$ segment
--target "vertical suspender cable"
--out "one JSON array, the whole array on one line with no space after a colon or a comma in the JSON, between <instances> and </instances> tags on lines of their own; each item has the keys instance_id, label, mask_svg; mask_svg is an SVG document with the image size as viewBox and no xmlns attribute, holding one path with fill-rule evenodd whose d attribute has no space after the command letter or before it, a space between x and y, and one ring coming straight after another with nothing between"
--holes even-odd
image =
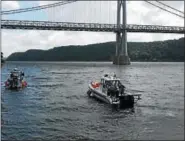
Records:
<instances>
[{"instance_id":1,"label":"vertical suspender cable","mask_svg":"<svg viewBox=\"0 0 185 141\"><path fill-rule=\"evenodd\" d=\"M52 9L54 9L53 12L54 16L53 14L54 19L54 23L56 20L56 8L56 7Z\"/></svg>"},{"instance_id":2,"label":"vertical suspender cable","mask_svg":"<svg viewBox=\"0 0 185 141\"><path fill-rule=\"evenodd\" d=\"M97 9L96 11L97 5L95 0L94 2L94 9L93 20L93 24L94 22L95 24L98 17L96 15ZM95 18L96 16L97 18ZM94 21L94 19L95 19L95 20Z\"/></svg>"},{"instance_id":3,"label":"vertical suspender cable","mask_svg":"<svg viewBox=\"0 0 185 141\"><path fill-rule=\"evenodd\" d=\"M72 5L73 6L72 10L73 9L72 11L71 22L75 22L74 19L74 15L75 7L76 6Z\"/></svg>"},{"instance_id":4,"label":"vertical suspender cable","mask_svg":"<svg viewBox=\"0 0 185 141\"><path fill-rule=\"evenodd\" d=\"M63 22L64 22L63 19L64 18L63 15L64 10L62 5L58 11L61 11L60 14L60 21ZM62 10L60 10L60 9L61 9Z\"/></svg>"},{"instance_id":5,"label":"vertical suspender cable","mask_svg":"<svg viewBox=\"0 0 185 141\"><path fill-rule=\"evenodd\" d=\"M78 6L79 5L75 4L76 5L75 9L76 7L75 11L76 11L74 16L75 20L75 24L77 21L77 17L76 19L78 12L77 14L78 10Z\"/></svg>"},{"instance_id":6,"label":"vertical suspender cable","mask_svg":"<svg viewBox=\"0 0 185 141\"><path fill-rule=\"evenodd\" d=\"M102 23L102 15L101 6L101 2L103 1L100 1L100 23Z\"/></svg>"},{"instance_id":7,"label":"vertical suspender cable","mask_svg":"<svg viewBox=\"0 0 185 141\"><path fill-rule=\"evenodd\" d=\"M84 11L83 16L83 20L82 18L83 22L84 23L85 23L85 19L86 15L85 17L86 13L85 9L86 10L85 8L87 4L87 1L81 1L81 3L85 2L84 3L83 5L82 3Z\"/></svg>"},{"instance_id":8,"label":"vertical suspender cable","mask_svg":"<svg viewBox=\"0 0 185 141\"><path fill-rule=\"evenodd\" d=\"M112 1L108 1L108 11L109 17L108 24L110 24L110 2Z\"/></svg>"},{"instance_id":9,"label":"vertical suspender cable","mask_svg":"<svg viewBox=\"0 0 185 141\"><path fill-rule=\"evenodd\" d=\"M51 8L49 8L47 14L47 21L51 20L50 19Z\"/></svg>"}]
</instances>

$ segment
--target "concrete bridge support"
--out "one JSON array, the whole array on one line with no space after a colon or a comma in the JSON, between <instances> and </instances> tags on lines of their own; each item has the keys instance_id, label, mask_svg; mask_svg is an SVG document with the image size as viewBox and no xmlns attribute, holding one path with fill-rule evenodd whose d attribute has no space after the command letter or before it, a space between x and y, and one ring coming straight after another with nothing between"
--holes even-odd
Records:
<instances>
[{"instance_id":1,"label":"concrete bridge support","mask_svg":"<svg viewBox=\"0 0 185 141\"><path fill-rule=\"evenodd\" d=\"M116 52L113 60L113 64L118 65L129 65L130 63L130 59L128 55L127 46L127 38L126 23L127 25L126 18L126 0L117 0L117 21L118 31L116 33ZM122 32L120 29L121 21L120 23L121 19L121 6L122 8L122 18L123 16L122 20L124 28L124 29Z\"/></svg>"}]
</instances>

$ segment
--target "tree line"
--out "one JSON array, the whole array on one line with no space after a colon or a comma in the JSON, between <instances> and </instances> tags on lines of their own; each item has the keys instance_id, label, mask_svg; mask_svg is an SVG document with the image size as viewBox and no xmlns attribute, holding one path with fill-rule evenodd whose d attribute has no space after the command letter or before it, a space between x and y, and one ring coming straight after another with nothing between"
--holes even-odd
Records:
<instances>
[{"instance_id":1,"label":"tree line","mask_svg":"<svg viewBox=\"0 0 185 141\"><path fill-rule=\"evenodd\" d=\"M47 50L42 50L32 49L25 52L17 52L10 55L7 59L7 61L112 61L113 56L115 53L115 49L116 43L114 42L107 42L105 43L101 43L86 45L81 46L77 45L75 45L55 47L51 49ZM184 61L184 40L185 38L181 38L177 40L156 41L152 42L128 42L128 52L129 56L131 59L131 61Z\"/></svg>"},{"instance_id":2,"label":"tree line","mask_svg":"<svg viewBox=\"0 0 185 141\"><path fill-rule=\"evenodd\" d=\"M5 61L3 56L3 52L1 52L1 67L3 65Z\"/></svg>"}]
</instances>

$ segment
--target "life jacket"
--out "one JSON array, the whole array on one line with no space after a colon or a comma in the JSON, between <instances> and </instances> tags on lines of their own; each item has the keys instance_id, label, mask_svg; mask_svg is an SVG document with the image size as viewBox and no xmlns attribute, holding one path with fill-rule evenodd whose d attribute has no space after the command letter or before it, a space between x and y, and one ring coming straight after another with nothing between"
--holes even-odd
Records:
<instances>
[{"instance_id":1,"label":"life jacket","mask_svg":"<svg viewBox=\"0 0 185 141\"><path fill-rule=\"evenodd\" d=\"M22 87L26 87L27 86L27 82L23 80L22 81Z\"/></svg>"}]
</instances>

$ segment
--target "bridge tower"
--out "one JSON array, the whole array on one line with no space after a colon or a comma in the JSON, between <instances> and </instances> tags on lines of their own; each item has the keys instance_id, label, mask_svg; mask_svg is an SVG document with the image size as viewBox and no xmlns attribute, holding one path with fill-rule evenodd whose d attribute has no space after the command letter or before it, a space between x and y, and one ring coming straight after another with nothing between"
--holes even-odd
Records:
<instances>
[{"instance_id":1,"label":"bridge tower","mask_svg":"<svg viewBox=\"0 0 185 141\"><path fill-rule=\"evenodd\" d=\"M129 65L130 63L130 59L128 55L127 48L127 38L126 23L127 25L126 16L126 0L117 0L117 24L118 30L116 32L116 52L113 60L113 64L118 65ZM121 20L121 7L122 9L122 23L124 27L124 30L122 31L120 30Z\"/></svg>"}]
</instances>

